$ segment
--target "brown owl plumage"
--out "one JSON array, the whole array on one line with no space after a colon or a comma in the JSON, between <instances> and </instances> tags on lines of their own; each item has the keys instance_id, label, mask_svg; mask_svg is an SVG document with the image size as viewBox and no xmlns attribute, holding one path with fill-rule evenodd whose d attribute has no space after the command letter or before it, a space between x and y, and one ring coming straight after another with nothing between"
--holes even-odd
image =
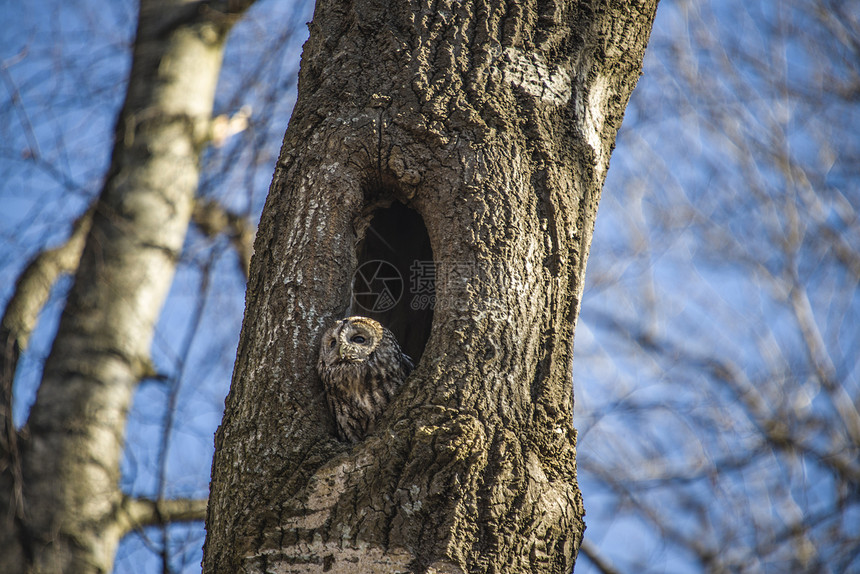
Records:
<instances>
[{"instance_id":1,"label":"brown owl plumage","mask_svg":"<svg viewBox=\"0 0 860 574\"><path fill-rule=\"evenodd\" d=\"M360 441L373 430L375 422L390 402L398 388L414 368L411 358L402 351L392 333L373 319L359 316L353 316L338 321L323 334L317 367L325 389L328 403L336 423L338 438L352 442Z\"/></svg>"}]
</instances>

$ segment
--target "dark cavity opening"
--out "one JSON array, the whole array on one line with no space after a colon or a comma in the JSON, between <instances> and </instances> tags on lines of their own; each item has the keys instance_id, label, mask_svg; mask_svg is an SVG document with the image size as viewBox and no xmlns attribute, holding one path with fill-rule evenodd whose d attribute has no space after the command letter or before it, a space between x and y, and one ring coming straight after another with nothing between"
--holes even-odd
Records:
<instances>
[{"instance_id":1,"label":"dark cavity opening","mask_svg":"<svg viewBox=\"0 0 860 574\"><path fill-rule=\"evenodd\" d=\"M420 214L395 200L389 207L379 208L373 212L367 229L358 246L358 265L354 278L350 314L371 317L392 331L403 349L418 364L431 331L435 298L435 267L429 236Z\"/></svg>"}]
</instances>

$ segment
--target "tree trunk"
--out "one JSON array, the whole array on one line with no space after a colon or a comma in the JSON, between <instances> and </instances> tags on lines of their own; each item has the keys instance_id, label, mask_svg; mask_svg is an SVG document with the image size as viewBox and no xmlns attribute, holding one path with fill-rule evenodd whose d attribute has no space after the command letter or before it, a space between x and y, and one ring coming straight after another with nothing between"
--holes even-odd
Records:
<instances>
[{"instance_id":1,"label":"tree trunk","mask_svg":"<svg viewBox=\"0 0 860 574\"><path fill-rule=\"evenodd\" d=\"M119 489L119 469L127 413L137 382L151 373L149 344L185 238L197 186L199 154L206 142L225 36L235 18L216 2L192 3L173 0L142 0L127 97L117 124L111 168L92 215L92 221L58 330L26 428L18 437L7 419L3 458L13 462L3 469L0 511L0 572L110 572L120 538L131 529L160 520L201 518L201 505L188 501L158 503L127 499ZM26 341L26 334L10 320L3 335L14 348L4 376L14 372L15 341ZM244 3L230 2L229 10L236 13ZM22 298L35 297L35 291L15 293Z\"/></svg>"},{"instance_id":2,"label":"tree trunk","mask_svg":"<svg viewBox=\"0 0 860 574\"><path fill-rule=\"evenodd\" d=\"M584 528L582 503L576 480L571 379L572 344L595 215L616 132L639 74L657 0L598 2L548 1L393 3L376 0L319 0L303 58L298 97L258 232L236 367L223 423L217 434L204 560L205 572L571 572ZM409 277L407 299L418 294L423 272L435 275L435 308L430 313L399 304L385 318L399 339L416 341L421 360L371 437L353 446L336 441L315 366L321 333L351 306L353 275L362 264L390 257L400 261L419 260ZM420 261L432 252L432 272ZM416 224L391 225L408 217ZM382 247L368 247L375 235Z\"/></svg>"}]
</instances>

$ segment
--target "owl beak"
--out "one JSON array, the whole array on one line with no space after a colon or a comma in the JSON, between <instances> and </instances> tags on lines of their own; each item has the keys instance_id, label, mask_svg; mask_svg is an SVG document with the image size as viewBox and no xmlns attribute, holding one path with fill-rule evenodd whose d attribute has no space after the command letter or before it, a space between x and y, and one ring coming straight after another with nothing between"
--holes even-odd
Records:
<instances>
[{"instance_id":1,"label":"owl beak","mask_svg":"<svg viewBox=\"0 0 860 574\"><path fill-rule=\"evenodd\" d=\"M338 357L340 361L353 361L355 358L350 351L346 345L342 345L338 347Z\"/></svg>"}]
</instances>

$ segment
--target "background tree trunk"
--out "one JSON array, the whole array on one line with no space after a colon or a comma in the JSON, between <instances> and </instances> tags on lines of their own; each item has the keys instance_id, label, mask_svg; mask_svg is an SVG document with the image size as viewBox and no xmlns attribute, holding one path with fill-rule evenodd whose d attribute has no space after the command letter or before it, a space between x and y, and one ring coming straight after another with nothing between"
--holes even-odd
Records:
<instances>
[{"instance_id":1,"label":"background tree trunk","mask_svg":"<svg viewBox=\"0 0 860 574\"><path fill-rule=\"evenodd\" d=\"M319 2L304 52L298 97L259 230L248 290L246 315L225 419L217 434L204 568L207 572L308 571L571 572L584 527L582 502L577 485L570 376L573 337L596 210L617 128L639 72L657 2L450 2L393 4L376 0ZM362 242L372 233L381 235L401 260L420 259L428 243L435 263L435 304L430 335L419 364L375 434L353 448L335 440L314 368L321 331L350 307L352 275L360 264L385 255ZM401 307L387 318L400 339L415 339L430 316ZM427 231L383 225L399 212L420 216Z\"/></svg>"},{"instance_id":2,"label":"background tree trunk","mask_svg":"<svg viewBox=\"0 0 860 574\"><path fill-rule=\"evenodd\" d=\"M127 97L118 121L110 173L93 211L79 227L86 235L75 233L66 248L57 251L56 262L34 261L36 281L21 281L3 322L4 430L2 460L6 460L0 503L0 572L110 572L119 538L132 529L152 523L200 518L205 502L132 500L122 494L118 483L127 412L138 381L153 374L149 358L150 341L185 237L198 180L199 155L208 139L213 99L220 68L224 39L236 15L251 2L193 3L170 0L142 0ZM19 436L11 422L11 380L18 354L59 271L77 271L29 421Z\"/></svg>"}]
</instances>

